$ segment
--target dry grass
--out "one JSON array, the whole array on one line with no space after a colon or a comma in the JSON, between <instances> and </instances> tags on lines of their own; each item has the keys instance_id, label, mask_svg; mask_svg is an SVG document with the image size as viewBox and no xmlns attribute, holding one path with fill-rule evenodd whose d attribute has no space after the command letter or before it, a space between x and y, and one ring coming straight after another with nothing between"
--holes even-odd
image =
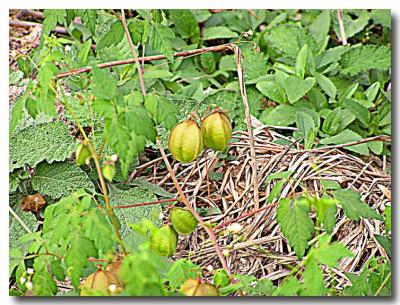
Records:
<instances>
[{"instance_id":1,"label":"dry grass","mask_svg":"<svg viewBox=\"0 0 400 305\"><path fill-rule=\"evenodd\" d=\"M221 249L230 249L228 264L233 273L239 273L274 280L280 280L290 272L290 266L296 266L298 259L282 235L276 219L276 199L271 204L266 201L277 180L265 182L269 174L292 170L292 176L285 184L278 198L293 197L303 193L311 193L319 197L323 195L321 180L329 180L338 182L342 188L351 188L360 193L363 200L381 215L386 205L390 204L391 175L384 170L389 166L376 157L367 162L339 148L327 148L305 151L298 142L288 146L273 143L276 139L283 138L290 141L272 128L260 126L254 130L256 157L258 164L258 183L260 190L260 208L267 207L262 211L234 222L241 223L243 228L240 234L226 234L226 226L220 225L254 210L253 193L253 185L251 179L250 150L248 142L247 132L236 132L233 136L234 140L229 151L230 158L219 159L216 153L210 150L205 151L197 161L187 165L173 163L174 169L184 191L194 207L218 207L222 213L203 218L222 227L215 230ZM383 234L384 224L380 221L363 219L358 222L350 220L338 208L337 223L332 234L334 240L339 240L354 253L353 257L341 260L333 275L326 274L326 280L331 281L331 276L335 277L336 288L340 290L349 282L343 272L359 272L370 257L387 256L387 252L375 241L374 234ZM205 267L211 265L215 269L221 267L211 242L199 226L194 233L187 237L182 237L175 258L188 257L203 267L206 276L208 272ZM151 168L151 174L145 175L148 180L163 187L170 192L176 193L174 186L162 164L162 159L158 158L139 166L133 174L132 178L143 175L142 170ZM222 173L222 179L213 182L207 177L210 172ZM309 243L316 243L314 238Z\"/></svg>"}]
</instances>

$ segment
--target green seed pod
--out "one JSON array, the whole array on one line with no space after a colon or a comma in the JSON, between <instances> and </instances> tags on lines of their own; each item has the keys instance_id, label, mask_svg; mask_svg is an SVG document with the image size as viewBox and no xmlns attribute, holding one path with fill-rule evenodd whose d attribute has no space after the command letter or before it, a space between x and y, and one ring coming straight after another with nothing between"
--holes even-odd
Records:
<instances>
[{"instance_id":1,"label":"green seed pod","mask_svg":"<svg viewBox=\"0 0 400 305\"><path fill-rule=\"evenodd\" d=\"M176 232L173 227L168 225L164 225L163 227L159 228L152 234L151 241L151 249L156 252L163 256L171 256L175 252L177 245L178 237Z\"/></svg>"},{"instance_id":2,"label":"green seed pod","mask_svg":"<svg viewBox=\"0 0 400 305\"><path fill-rule=\"evenodd\" d=\"M109 181L110 182L112 182L114 178L116 173L116 169L115 165L111 164L105 164L102 169L102 173L105 179Z\"/></svg>"},{"instance_id":3,"label":"green seed pod","mask_svg":"<svg viewBox=\"0 0 400 305\"><path fill-rule=\"evenodd\" d=\"M91 158L91 153L87 146L82 143L80 143L77 148L76 153L76 163L78 166L82 166L84 164L89 162Z\"/></svg>"},{"instance_id":4,"label":"green seed pod","mask_svg":"<svg viewBox=\"0 0 400 305\"><path fill-rule=\"evenodd\" d=\"M197 123L193 120L189 119L175 126L171 131L169 138L168 148L175 159L182 163L189 163L195 160L200 153L203 148L203 141L201 131Z\"/></svg>"},{"instance_id":5,"label":"green seed pod","mask_svg":"<svg viewBox=\"0 0 400 305\"><path fill-rule=\"evenodd\" d=\"M178 234L185 235L192 233L195 229L198 223L197 219L195 218L191 212L185 209L181 208L173 208L170 212L170 219L174 228Z\"/></svg>"},{"instance_id":6,"label":"green seed pod","mask_svg":"<svg viewBox=\"0 0 400 305\"><path fill-rule=\"evenodd\" d=\"M181 285L180 292L186 296L219 296L219 293L216 287L212 285L206 283L202 283L198 280L189 278Z\"/></svg>"},{"instance_id":7,"label":"green seed pod","mask_svg":"<svg viewBox=\"0 0 400 305\"><path fill-rule=\"evenodd\" d=\"M221 112L215 112L208 116L203 120L202 127L202 133L205 145L206 146L216 151L223 151L227 146L230 140L232 134L232 130L231 123L227 115Z\"/></svg>"},{"instance_id":8,"label":"green seed pod","mask_svg":"<svg viewBox=\"0 0 400 305\"><path fill-rule=\"evenodd\" d=\"M115 273L105 270L98 270L88 276L81 286L81 290L80 295L83 296L92 296L101 295L108 296L115 295L122 291L123 287L123 284L121 280Z\"/></svg>"}]
</instances>

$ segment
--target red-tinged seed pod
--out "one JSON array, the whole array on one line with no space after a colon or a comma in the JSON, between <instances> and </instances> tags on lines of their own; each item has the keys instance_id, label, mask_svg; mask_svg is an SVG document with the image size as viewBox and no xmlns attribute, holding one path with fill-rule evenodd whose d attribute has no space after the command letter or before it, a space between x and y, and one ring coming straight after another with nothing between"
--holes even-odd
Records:
<instances>
[{"instance_id":1,"label":"red-tinged seed pod","mask_svg":"<svg viewBox=\"0 0 400 305\"><path fill-rule=\"evenodd\" d=\"M203 140L201 130L196 122L191 119L189 119L175 126L171 131L169 138L168 148L175 159L182 163L189 163L195 160L202 150L203 148Z\"/></svg>"},{"instance_id":2,"label":"red-tinged seed pod","mask_svg":"<svg viewBox=\"0 0 400 305\"><path fill-rule=\"evenodd\" d=\"M212 149L216 151L223 151L227 146L231 138L232 132L231 122L225 113L221 112L216 112L209 115L203 120L202 127L202 133L205 146Z\"/></svg>"}]
</instances>

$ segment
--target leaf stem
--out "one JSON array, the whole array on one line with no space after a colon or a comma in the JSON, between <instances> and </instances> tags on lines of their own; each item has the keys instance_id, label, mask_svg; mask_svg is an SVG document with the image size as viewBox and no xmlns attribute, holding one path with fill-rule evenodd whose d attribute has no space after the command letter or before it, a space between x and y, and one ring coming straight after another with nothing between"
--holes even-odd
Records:
<instances>
[{"instance_id":1,"label":"leaf stem","mask_svg":"<svg viewBox=\"0 0 400 305\"><path fill-rule=\"evenodd\" d=\"M121 237L115 217L113 217L113 213L109 198L108 193L107 187L102 173L101 167L97 153L95 148L87 136L75 113L69 103L65 96L64 90L61 85L60 87L62 93L63 103L67 109L70 113L83 136L87 144L87 146L95 163L96 169L99 177L101 189L103 193L106 204L108 215L111 220L115 230L116 234L124 255L127 255L127 252Z\"/></svg>"}]
</instances>

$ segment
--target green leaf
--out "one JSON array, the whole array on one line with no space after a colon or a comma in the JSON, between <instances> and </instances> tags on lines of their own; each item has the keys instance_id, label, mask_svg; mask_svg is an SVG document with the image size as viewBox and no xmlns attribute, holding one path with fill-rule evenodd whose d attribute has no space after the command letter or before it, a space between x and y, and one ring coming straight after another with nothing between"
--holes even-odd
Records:
<instances>
[{"instance_id":1,"label":"green leaf","mask_svg":"<svg viewBox=\"0 0 400 305\"><path fill-rule=\"evenodd\" d=\"M61 281L65 279L65 272L64 268L60 259L50 260L50 268L51 272L57 279Z\"/></svg>"},{"instance_id":2,"label":"green leaf","mask_svg":"<svg viewBox=\"0 0 400 305\"><path fill-rule=\"evenodd\" d=\"M296 117L296 124L299 129L300 132L303 137L305 143L304 145L305 149L309 149L313 146L316 134L315 133L316 128L314 120L310 115L305 112L298 111Z\"/></svg>"},{"instance_id":3,"label":"green leaf","mask_svg":"<svg viewBox=\"0 0 400 305\"><path fill-rule=\"evenodd\" d=\"M208 27L204 29L203 36L203 40L223 39L235 38L238 37L238 34L230 30L228 27L224 26L215 26L211 27Z\"/></svg>"},{"instance_id":4,"label":"green leaf","mask_svg":"<svg viewBox=\"0 0 400 305\"><path fill-rule=\"evenodd\" d=\"M363 139L360 135L353 131L348 129L346 129L341 132L337 135L322 139L319 143L324 145L327 144L343 144L361 140ZM344 149L350 150L360 154L363 155L367 155L369 154L368 145L365 143L361 143L363 144L359 144L351 146L344 147Z\"/></svg>"},{"instance_id":5,"label":"green leaf","mask_svg":"<svg viewBox=\"0 0 400 305\"><path fill-rule=\"evenodd\" d=\"M325 39L329 33L331 20L330 17L330 11L328 10L322 10L322 11L313 21L309 26L308 29L311 35L315 40L316 42L321 44Z\"/></svg>"},{"instance_id":6,"label":"green leaf","mask_svg":"<svg viewBox=\"0 0 400 305\"><path fill-rule=\"evenodd\" d=\"M190 38L194 38L194 41L199 36L200 30L195 17L191 10L185 9L173 9L169 11L169 16L175 26L175 30L181 37L185 39Z\"/></svg>"},{"instance_id":7,"label":"green leaf","mask_svg":"<svg viewBox=\"0 0 400 305\"><path fill-rule=\"evenodd\" d=\"M114 99L117 95L117 81L113 74L106 69L101 69L95 66L92 71L92 81L91 88L93 93L97 98L101 99L110 100Z\"/></svg>"},{"instance_id":8,"label":"green leaf","mask_svg":"<svg viewBox=\"0 0 400 305\"><path fill-rule=\"evenodd\" d=\"M374 23L381 24L386 27L391 28L391 10L389 9L374 9L376 10L372 10L371 15L372 18Z\"/></svg>"},{"instance_id":9,"label":"green leaf","mask_svg":"<svg viewBox=\"0 0 400 305\"><path fill-rule=\"evenodd\" d=\"M171 198L175 195L163 189L162 187L148 181L143 177L141 177L131 181L131 184L137 186L139 186L141 189L150 191L151 192L156 195L161 196L167 198Z\"/></svg>"},{"instance_id":10,"label":"green leaf","mask_svg":"<svg viewBox=\"0 0 400 305\"><path fill-rule=\"evenodd\" d=\"M267 41L277 52L294 60L296 58L299 51L306 43L311 51L316 48L316 43L314 40L304 29L297 26L282 24L283 25L278 25L271 28L266 31L264 36Z\"/></svg>"},{"instance_id":11,"label":"green leaf","mask_svg":"<svg viewBox=\"0 0 400 305\"><path fill-rule=\"evenodd\" d=\"M33 288L33 294L36 296L50 296L56 294L58 288L56 283L48 272L47 267L47 260L46 256L39 256L34 260L33 268L35 272L32 278Z\"/></svg>"},{"instance_id":12,"label":"green leaf","mask_svg":"<svg viewBox=\"0 0 400 305\"><path fill-rule=\"evenodd\" d=\"M303 257L306 249L308 248L307 242L311 239L314 229L314 225L309 215L309 207L306 201L302 200L297 200L293 203L288 199L284 198L280 200L277 215L277 220L281 227L283 235L287 238L289 243L294 249L299 259Z\"/></svg>"},{"instance_id":13,"label":"green leaf","mask_svg":"<svg viewBox=\"0 0 400 305\"><path fill-rule=\"evenodd\" d=\"M332 233L334 226L336 222L336 218L335 218L337 207L336 209L337 201L331 198L327 197L323 197L319 199L315 197L314 197L312 201L312 203L316 210L316 214L318 222L321 224L323 224L324 228L327 232L328 233Z\"/></svg>"},{"instance_id":14,"label":"green leaf","mask_svg":"<svg viewBox=\"0 0 400 305\"><path fill-rule=\"evenodd\" d=\"M63 161L70 157L75 149L75 140L70 135L66 126L60 122L50 122L29 127L17 133L10 139L9 156L9 170L10 172L27 164L33 167L42 161L46 160L49 164L55 161Z\"/></svg>"},{"instance_id":15,"label":"green leaf","mask_svg":"<svg viewBox=\"0 0 400 305\"><path fill-rule=\"evenodd\" d=\"M32 187L42 195L47 195L53 198L59 198L63 196L68 195L74 191L83 188L89 191L93 192L95 189L93 182L89 178L84 171L75 165L67 162L48 164L44 161L37 166L35 174L32 179Z\"/></svg>"},{"instance_id":16,"label":"green leaf","mask_svg":"<svg viewBox=\"0 0 400 305\"><path fill-rule=\"evenodd\" d=\"M338 261L343 258L346 257L350 257L354 256L354 254L342 244L339 242L329 243L325 243L321 242L321 245L319 245L315 252L315 257L319 264L326 265L332 267L337 267Z\"/></svg>"},{"instance_id":17,"label":"green leaf","mask_svg":"<svg viewBox=\"0 0 400 305\"><path fill-rule=\"evenodd\" d=\"M299 51L296 60L295 70L298 77L302 79L304 78L305 71L307 60L308 50L308 46L306 43Z\"/></svg>"},{"instance_id":18,"label":"green leaf","mask_svg":"<svg viewBox=\"0 0 400 305\"><path fill-rule=\"evenodd\" d=\"M285 79L282 85L285 91L288 98L289 102L293 104L301 98L314 86L315 82L315 78L311 77L307 77L307 78L303 80L297 76L293 75L291 75Z\"/></svg>"},{"instance_id":19,"label":"green leaf","mask_svg":"<svg viewBox=\"0 0 400 305\"><path fill-rule=\"evenodd\" d=\"M374 102L377 95L379 91L380 87L380 83L377 81L368 87L368 89L364 92L366 97L369 104L371 104Z\"/></svg>"},{"instance_id":20,"label":"green leaf","mask_svg":"<svg viewBox=\"0 0 400 305\"><path fill-rule=\"evenodd\" d=\"M391 68L391 49L385 46L369 45L364 46L357 46L353 47L346 53L342 57L340 61L340 70L345 74L355 75L361 72L365 72L371 69L384 70Z\"/></svg>"},{"instance_id":21,"label":"green leaf","mask_svg":"<svg viewBox=\"0 0 400 305\"><path fill-rule=\"evenodd\" d=\"M187 259L179 259L173 263L168 273L167 272L167 277L169 281L169 286L174 290L178 289L187 279L197 279L201 271L200 267L196 265Z\"/></svg>"},{"instance_id":22,"label":"green leaf","mask_svg":"<svg viewBox=\"0 0 400 305\"><path fill-rule=\"evenodd\" d=\"M156 70L152 69L152 70L145 71L147 72L143 74L143 78L145 79L162 78L168 79L172 77L173 75L172 73L167 70L162 70L160 69Z\"/></svg>"},{"instance_id":23,"label":"green leaf","mask_svg":"<svg viewBox=\"0 0 400 305\"><path fill-rule=\"evenodd\" d=\"M302 288L300 292L300 296L322 296L326 294L328 290L325 286L324 280L324 276L316 260L311 257L306 263L304 272L303 273L303 281Z\"/></svg>"},{"instance_id":24,"label":"green leaf","mask_svg":"<svg viewBox=\"0 0 400 305\"><path fill-rule=\"evenodd\" d=\"M22 255L25 255L32 242L33 241L23 242L19 239L28 233L27 229L32 232L36 231L38 226L38 222L35 216L31 212L27 212L23 211L20 205L20 199L13 195L10 199L10 207L14 213L9 213L9 245L10 249L18 249Z\"/></svg>"},{"instance_id":25,"label":"green leaf","mask_svg":"<svg viewBox=\"0 0 400 305\"><path fill-rule=\"evenodd\" d=\"M97 23L98 16L97 9L80 9L75 11L77 11L77 16L80 16L81 20L85 26L89 29L89 30L93 37L95 34Z\"/></svg>"},{"instance_id":26,"label":"green leaf","mask_svg":"<svg viewBox=\"0 0 400 305\"><path fill-rule=\"evenodd\" d=\"M343 54L347 52L350 49L346 46L338 46L329 49L323 52L319 55L316 58L316 68L319 69L330 64L338 62Z\"/></svg>"},{"instance_id":27,"label":"green leaf","mask_svg":"<svg viewBox=\"0 0 400 305\"><path fill-rule=\"evenodd\" d=\"M147 206L142 206L131 208L124 209L122 208L118 209L114 209L115 215L119 218L121 225L121 231L122 236L126 236L130 232L129 225L132 224L138 224L144 218L149 220L156 226L161 226L162 224L159 216L162 210L160 205L149 205ZM121 190L114 188L110 188L110 199L113 205L121 205L136 204L156 201L157 197L150 191L135 187L128 190Z\"/></svg>"},{"instance_id":28,"label":"green leaf","mask_svg":"<svg viewBox=\"0 0 400 305\"><path fill-rule=\"evenodd\" d=\"M129 110L119 115L125 115L126 125L128 130L132 131L137 135L141 136L145 136L145 137L153 142L156 140L157 132L153 121L148 114L147 110L142 106L138 107L133 107L129 109Z\"/></svg>"},{"instance_id":29,"label":"green leaf","mask_svg":"<svg viewBox=\"0 0 400 305\"><path fill-rule=\"evenodd\" d=\"M115 45L122 41L125 32L121 21L117 20L111 25L110 29L100 40L97 44L96 46L96 50L101 50L101 49Z\"/></svg>"},{"instance_id":30,"label":"green leaf","mask_svg":"<svg viewBox=\"0 0 400 305\"><path fill-rule=\"evenodd\" d=\"M297 279L292 275L291 275L287 277L286 277L281 286L277 286L279 287L274 291L273 296L296 296L299 291L301 288L301 286Z\"/></svg>"},{"instance_id":31,"label":"green leaf","mask_svg":"<svg viewBox=\"0 0 400 305\"><path fill-rule=\"evenodd\" d=\"M259 118L261 122L267 125L276 126L288 126L294 123L295 123L296 119L297 110L294 106L282 104L272 109L267 109L263 111Z\"/></svg>"},{"instance_id":32,"label":"green leaf","mask_svg":"<svg viewBox=\"0 0 400 305\"><path fill-rule=\"evenodd\" d=\"M155 23L150 37L150 43L153 50L159 51L166 56L169 61L174 62L174 57L173 42L175 38L174 32L169 28L161 24Z\"/></svg>"},{"instance_id":33,"label":"green leaf","mask_svg":"<svg viewBox=\"0 0 400 305\"><path fill-rule=\"evenodd\" d=\"M374 219L383 220L381 216L372 208L360 199L360 194L350 189L339 189L341 190L336 190L332 192L334 198L338 200L344 211L344 212L349 219L357 220L358 221L361 217L367 219Z\"/></svg>"},{"instance_id":34,"label":"green leaf","mask_svg":"<svg viewBox=\"0 0 400 305\"><path fill-rule=\"evenodd\" d=\"M119 116L115 116L106 120L105 123L104 138L106 142L115 153L119 156L121 164L122 173L123 177L127 177L128 173L129 167L132 163L134 159L138 154L144 150L146 139L143 135L138 135L133 131L128 129L126 125L126 121L123 115Z\"/></svg>"},{"instance_id":35,"label":"green leaf","mask_svg":"<svg viewBox=\"0 0 400 305\"><path fill-rule=\"evenodd\" d=\"M42 36L44 35L48 35L50 32L56 28L57 24L64 24L65 22L66 13L65 9L45 9L43 13L44 20L43 23Z\"/></svg>"},{"instance_id":36,"label":"green leaf","mask_svg":"<svg viewBox=\"0 0 400 305\"><path fill-rule=\"evenodd\" d=\"M386 206L385 209L384 213L385 223L385 228L387 232L390 232L392 228L391 227L391 217L392 215L391 210L391 206Z\"/></svg>"},{"instance_id":37,"label":"green leaf","mask_svg":"<svg viewBox=\"0 0 400 305\"><path fill-rule=\"evenodd\" d=\"M157 124L162 124L168 129L172 128L177 122L177 116L179 112L178 108L176 107L174 103L167 98L159 95L151 94L145 95L145 106L148 112L150 113Z\"/></svg>"},{"instance_id":38,"label":"green leaf","mask_svg":"<svg viewBox=\"0 0 400 305\"><path fill-rule=\"evenodd\" d=\"M93 241L77 233L74 233L70 241L70 246L65 256L64 260L66 265L68 269L68 273L70 277L72 283L77 290L80 285L80 277L82 274L85 267L88 266L88 257L96 257L97 253Z\"/></svg>"},{"instance_id":39,"label":"green leaf","mask_svg":"<svg viewBox=\"0 0 400 305\"><path fill-rule=\"evenodd\" d=\"M337 89L334 83L327 77L320 73L315 73L314 75L318 83L318 84L321 88L330 98L334 99L336 96Z\"/></svg>"},{"instance_id":40,"label":"green leaf","mask_svg":"<svg viewBox=\"0 0 400 305\"><path fill-rule=\"evenodd\" d=\"M366 127L368 127L370 122L370 112L368 108L361 104L356 100L351 98L348 98L344 100L344 104L347 109Z\"/></svg>"},{"instance_id":41,"label":"green leaf","mask_svg":"<svg viewBox=\"0 0 400 305\"><path fill-rule=\"evenodd\" d=\"M283 103L287 101L284 90L277 82L271 81L261 81L256 84L256 87L260 92L273 101L280 102L278 103Z\"/></svg>"},{"instance_id":42,"label":"green leaf","mask_svg":"<svg viewBox=\"0 0 400 305\"><path fill-rule=\"evenodd\" d=\"M391 238L387 236L379 235L375 234L374 237L377 241L384 249L390 258L392 256L392 252L391 247L392 246L391 242Z\"/></svg>"}]
</instances>

